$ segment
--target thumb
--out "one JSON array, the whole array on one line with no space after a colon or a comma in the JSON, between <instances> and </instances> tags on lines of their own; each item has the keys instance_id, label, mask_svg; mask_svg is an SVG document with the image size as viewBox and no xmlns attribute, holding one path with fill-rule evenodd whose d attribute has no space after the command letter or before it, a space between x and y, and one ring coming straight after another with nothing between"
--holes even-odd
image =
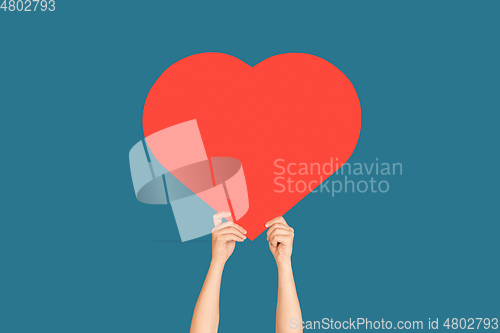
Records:
<instances>
[{"instance_id":1,"label":"thumb","mask_svg":"<svg viewBox=\"0 0 500 333\"><path fill-rule=\"evenodd\" d=\"M213 215L213 219L214 225L215 227L221 224L222 224L222 219L231 216L231 214L232 213L223 211L224 212L219 212Z\"/></svg>"}]
</instances>

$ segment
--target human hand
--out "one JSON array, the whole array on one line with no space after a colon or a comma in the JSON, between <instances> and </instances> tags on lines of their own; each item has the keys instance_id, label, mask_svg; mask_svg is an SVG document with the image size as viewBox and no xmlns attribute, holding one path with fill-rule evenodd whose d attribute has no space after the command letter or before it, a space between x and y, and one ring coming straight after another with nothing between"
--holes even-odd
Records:
<instances>
[{"instance_id":1,"label":"human hand","mask_svg":"<svg viewBox=\"0 0 500 333\"><path fill-rule=\"evenodd\" d=\"M234 251L236 241L243 242L246 238L245 234L248 232L244 228L233 222L228 222L222 223L222 218L231 216L231 212L220 212L213 215L213 219L215 227L212 230L212 263L224 264Z\"/></svg>"},{"instance_id":2,"label":"human hand","mask_svg":"<svg viewBox=\"0 0 500 333\"><path fill-rule=\"evenodd\" d=\"M285 264L289 264L291 261L291 256L293 248L294 229L288 226L284 218L280 216L270 220L264 225L268 228L267 235L267 240L269 243L269 247L275 259L278 266Z\"/></svg>"}]
</instances>

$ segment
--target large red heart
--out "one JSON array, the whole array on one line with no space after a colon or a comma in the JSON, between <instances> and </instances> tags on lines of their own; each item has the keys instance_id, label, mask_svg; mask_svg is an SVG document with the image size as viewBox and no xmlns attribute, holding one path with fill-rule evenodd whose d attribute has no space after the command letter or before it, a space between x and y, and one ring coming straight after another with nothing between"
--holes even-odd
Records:
<instances>
[{"instance_id":1,"label":"large red heart","mask_svg":"<svg viewBox=\"0 0 500 333\"><path fill-rule=\"evenodd\" d=\"M220 53L203 53L190 56L171 65L158 79L147 96L143 116L143 127L145 136L177 124L196 118L208 156L227 156L240 160L246 177L250 207L247 213L237 222L248 231L247 237L252 240L265 230L265 222L274 217L284 214L349 159L358 141L361 125L361 113L359 99L351 82L340 70L324 59L308 54L290 53L273 56L252 67L235 57ZM306 167L299 163L306 163L308 174L294 174ZM290 191L287 182L288 177L294 182ZM283 169L276 165L290 168L281 176ZM329 166L333 159L333 169ZM282 185L288 187L284 192ZM318 173L317 163L321 167Z\"/></svg>"}]
</instances>

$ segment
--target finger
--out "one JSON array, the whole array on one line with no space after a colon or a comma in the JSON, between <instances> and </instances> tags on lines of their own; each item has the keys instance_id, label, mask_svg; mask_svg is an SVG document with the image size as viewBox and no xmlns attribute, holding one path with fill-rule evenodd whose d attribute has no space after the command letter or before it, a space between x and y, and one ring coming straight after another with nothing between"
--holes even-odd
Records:
<instances>
[{"instance_id":1,"label":"finger","mask_svg":"<svg viewBox=\"0 0 500 333\"><path fill-rule=\"evenodd\" d=\"M291 227L285 224L279 223L275 223L270 227L268 228L268 232L272 232L274 229L279 228L285 229L288 230L293 231L295 230Z\"/></svg>"},{"instance_id":2,"label":"finger","mask_svg":"<svg viewBox=\"0 0 500 333\"><path fill-rule=\"evenodd\" d=\"M244 228L233 222L225 222L213 228L212 232L213 232L224 229L224 228L233 227L239 230L241 233L246 234L247 232Z\"/></svg>"},{"instance_id":3,"label":"finger","mask_svg":"<svg viewBox=\"0 0 500 333\"><path fill-rule=\"evenodd\" d=\"M274 218L269 221L265 224L266 229L267 228L271 226L276 223L282 223L286 225L288 224L286 223L285 219L281 216Z\"/></svg>"},{"instance_id":4,"label":"finger","mask_svg":"<svg viewBox=\"0 0 500 333\"><path fill-rule=\"evenodd\" d=\"M235 228L229 227L231 228L225 228L216 232L220 235L229 234L233 234L243 238L246 239L246 237L242 232Z\"/></svg>"},{"instance_id":5,"label":"finger","mask_svg":"<svg viewBox=\"0 0 500 333\"><path fill-rule=\"evenodd\" d=\"M274 223L269 229L268 227L267 234L267 240L269 240L269 236L275 229L279 228L292 231L293 233L294 229L284 224L280 223Z\"/></svg>"},{"instance_id":6,"label":"finger","mask_svg":"<svg viewBox=\"0 0 500 333\"><path fill-rule=\"evenodd\" d=\"M238 236L234 234L225 234L221 236L220 239L226 242L233 241L242 242L244 241L246 237L245 238Z\"/></svg>"},{"instance_id":7,"label":"finger","mask_svg":"<svg viewBox=\"0 0 500 333\"><path fill-rule=\"evenodd\" d=\"M219 212L213 215L213 221L215 226L217 226L221 224L222 223L222 219L228 217L232 215L230 214L232 213L223 211L224 212Z\"/></svg>"},{"instance_id":8,"label":"finger","mask_svg":"<svg viewBox=\"0 0 500 333\"><path fill-rule=\"evenodd\" d=\"M266 237L268 241L270 239L270 235L272 234L274 230L279 229L283 229L288 231L292 231L294 230L282 224L274 224L272 227L267 230L267 234Z\"/></svg>"},{"instance_id":9,"label":"finger","mask_svg":"<svg viewBox=\"0 0 500 333\"><path fill-rule=\"evenodd\" d=\"M276 229L274 229L272 233L269 235L268 239L272 239L276 236L279 235L288 236L292 236L293 234L293 232L289 230L278 228Z\"/></svg>"},{"instance_id":10,"label":"finger","mask_svg":"<svg viewBox=\"0 0 500 333\"><path fill-rule=\"evenodd\" d=\"M270 239L270 244L277 248L278 244L278 243L282 243L286 245L289 245L291 240L291 236L277 235Z\"/></svg>"}]
</instances>

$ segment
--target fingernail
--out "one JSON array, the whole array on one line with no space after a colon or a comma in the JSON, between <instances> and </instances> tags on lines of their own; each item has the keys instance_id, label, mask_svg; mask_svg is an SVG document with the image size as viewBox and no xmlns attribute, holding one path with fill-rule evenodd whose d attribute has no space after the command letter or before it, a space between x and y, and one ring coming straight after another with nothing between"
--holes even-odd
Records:
<instances>
[{"instance_id":1,"label":"fingernail","mask_svg":"<svg viewBox=\"0 0 500 333\"><path fill-rule=\"evenodd\" d=\"M244 239L247 239L246 235L245 237L244 235Z\"/></svg>"},{"instance_id":2,"label":"fingernail","mask_svg":"<svg viewBox=\"0 0 500 333\"><path fill-rule=\"evenodd\" d=\"M244 230L244 234L248 233L246 232L248 231Z\"/></svg>"},{"instance_id":3,"label":"fingernail","mask_svg":"<svg viewBox=\"0 0 500 333\"><path fill-rule=\"evenodd\" d=\"M266 222L265 227L268 227L268 223L267 224Z\"/></svg>"}]
</instances>

